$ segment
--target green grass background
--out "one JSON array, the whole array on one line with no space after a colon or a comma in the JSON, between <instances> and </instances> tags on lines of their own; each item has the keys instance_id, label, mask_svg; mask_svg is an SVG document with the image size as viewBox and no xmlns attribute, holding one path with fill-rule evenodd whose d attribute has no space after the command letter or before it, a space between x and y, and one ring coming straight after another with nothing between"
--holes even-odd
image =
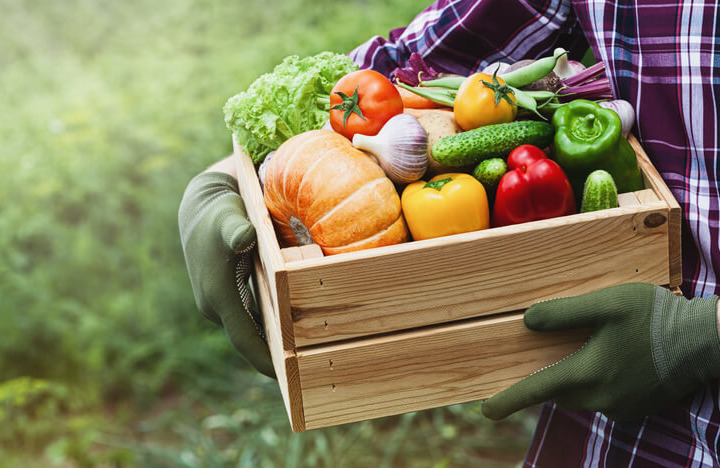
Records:
<instances>
[{"instance_id":1,"label":"green grass background","mask_svg":"<svg viewBox=\"0 0 720 468\"><path fill-rule=\"evenodd\" d=\"M224 126L221 109L225 101L289 54L310 55L326 49L345 53L373 35L404 25L427 4L422 0L279 0L216 2L208 0L71 0L60 2L33 0L0 0L0 340L0 466L102 466L235 467L374 466L378 467L515 466L522 458L535 424L537 407L496 424L484 419L474 403L293 435L275 382L253 373L231 349L222 330L202 318L196 309L182 258L177 229L177 208L185 185L193 175L231 151L230 136Z\"/></svg>"}]
</instances>

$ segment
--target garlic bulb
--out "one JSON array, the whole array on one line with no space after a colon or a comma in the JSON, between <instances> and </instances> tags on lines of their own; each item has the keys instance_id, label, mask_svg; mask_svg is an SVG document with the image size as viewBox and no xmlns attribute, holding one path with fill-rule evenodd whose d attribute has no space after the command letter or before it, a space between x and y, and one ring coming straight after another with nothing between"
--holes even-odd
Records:
<instances>
[{"instance_id":1,"label":"garlic bulb","mask_svg":"<svg viewBox=\"0 0 720 468\"><path fill-rule=\"evenodd\" d=\"M415 117L403 113L390 118L377 135L371 136L357 134L353 137L352 144L357 148L369 152L375 158L388 177L395 183L409 183L420 179L424 174L428 165L427 153L428 139L428 134Z\"/></svg>"}]
</instances>

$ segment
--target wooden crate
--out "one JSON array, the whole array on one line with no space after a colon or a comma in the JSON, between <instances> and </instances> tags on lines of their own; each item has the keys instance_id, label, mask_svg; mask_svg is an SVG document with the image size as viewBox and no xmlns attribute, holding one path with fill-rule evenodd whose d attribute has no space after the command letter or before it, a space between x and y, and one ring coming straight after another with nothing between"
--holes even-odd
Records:
<instances>
[{"instance_id":1,"label":"wooden crate","mask_svg":"<svg viewBox=\"0 0 720 468\"><path fill-rule=\"evenodd\" d=\"M645 178L645 190L620 195L618 208L324 257L317 245L280 249L252 162L235 144L241 193L259 240L255 266L256 291L263 315L274 366L293 431L301 431L486 398L536 370L581 347L587 332L539 333L525 329L520 311L540 300L580 294L608 286L637 281L676 287L681 283L680 207L635 138L630 138Z\"/></svg>"}]
</instances>

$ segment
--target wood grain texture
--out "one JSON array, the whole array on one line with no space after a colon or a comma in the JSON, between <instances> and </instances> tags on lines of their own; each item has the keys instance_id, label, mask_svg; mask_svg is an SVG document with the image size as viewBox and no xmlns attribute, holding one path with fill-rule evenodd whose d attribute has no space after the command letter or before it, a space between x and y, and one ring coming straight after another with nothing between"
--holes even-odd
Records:
<instances>
[{"instance_id":1,"label":"wood grain texture","mask_svg":"<svg viewBox=\"0 0 720 468\"><path fill-rule=\"evenodd\" d=\"M307 245L300 246L300 250L302 259L307 259L320 258L324 256L322 249L318 244L309 244Z\"/></svg>"},{"instance_id":2,"label":"wood grain texture","mask_svg":"<svg viewBox=\"0 0 720 468\"><path fill-rule=\"evenodd\" d=\"M528 330L524 326L521 312L503 316L481 319L381 337L358 340L345 344L324 346L298 352L306 429L312 429L486 398L516 382L536 370L553 363L580 348L587 338L587 331L541 333Z\"/></svg>"},{"instance_id":3,"label":"wood grain texture","mask_svg":"<svg viewBox=\"0 0 720 468\"><path fill-rule=\"evenodd\" d=\"M487 230L311 260L305 260L287 265L296 343L299 347L447 322L525 308L539 300L579 294L603 287L634 281L667 284L669 279L667 239L667 223L648 227L643 221L650 215L667 216L667 204L658 201Z\"/></svg>"},{"instance_id":4,"label":"wood grain texture","mask_svg":"<svg viewBox=\"0 0 720 468\"><path fill-rule=\"evenodd\" d=\"M292 247L286 247L281 249L281 253L285 262L299 261L303 259L302 253L299 246L294 246Z\"/></svg>"},{"instance_id":5,"label":"wood grain texture","mask_svg":"<svg viewBox=\"0 0 720 468\"><path fill-rule=\"evenodd\" d=\"M316 244L309 244L309 245L289 247L282 248L281 251L285 263L308 259L319 258L324 256L323 252L320 246Z\"/></svg>"},{"instance_id":6,"label":"wood grain texture","mask_svg":"<svg viewBox=\"0 0 720 468\"><path fill-rule=\"evenodd\" d=\"M255 228L257 236L258 249L269 292L272 299L273 308L280 317L282 343L285 350L294 350L295 345L291 323L289 294L287 274L285 270L285 263L264 199L254 165L250 157L241 151L235 137L233 135L233 145L236 158L239 190L247 211L249 219Z\"/></svg>"},{"instance_id":7,"label":"wood grain texture","mask_svg":"<svg viewBox=\"0 0 720 468\"><path fill-rule=\"evenodd\" d=\"M653 189L647 189L633 192L637 199L638 199L639 203L643 204L654 203L660 201L658 196Z\"/></svg>"},{"instance_id":8,"label":"wood grain texture","mask_svg":"<svg viewBox=\"0 0 720 468\"><path fill-rule=\"evenodd\" d=\"M668 285L671 287L682 285L681 231L682 215L681 209L679 204L657 170L652 164L648 156L634 135L630 135L628 139L631 145L635 151L638 159L638 163L643 173L646 182L660 198L666 202L669 208L669 231L668 244L670 268L670 276Z\"/></svg>"},{"instance_id":9,"label":"wood grain texture","mask_svg":"<svg viewBox=\"0 0 720 468\"><path fill-rule=\"evenodd\" d=\"M636 196L634 192L627 192L618 194L618 201L619 207L627 207L640 204L640 202Z\"/></svg>"},{"instance_id":10,"label":"wood grain texture","mask_svg":"<svg viewBox=\"0 0 720 468\"><path fill-rule=\"evenodd\" d=\"M305 430L303 406L303 398L300 385L297 357L295 352L283 348L280 318L274 311L273 301L268 289L268 282L262 265L256 253L254 265L255 296L263 316L263 322L275 372L286 409L293 431L298 432Z\"/></svg>"}]
</instances>

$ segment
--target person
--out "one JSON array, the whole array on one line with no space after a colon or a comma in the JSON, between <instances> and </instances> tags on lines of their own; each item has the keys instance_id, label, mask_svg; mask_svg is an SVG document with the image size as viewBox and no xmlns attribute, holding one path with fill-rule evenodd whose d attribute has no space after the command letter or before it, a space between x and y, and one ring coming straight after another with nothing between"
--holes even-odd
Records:
<instances>
[{"instance_id":1,"label":"person","mask_svg":"<svg viewBox=\"0 0 720 468\"><path fill-rule=\"evenodd\" d=\"M710 2L658 2L650 0L438 0L416 16L407 27L392 30L387 38L373 37L349 54L359 66L388 74L405 64L411 53L418 52L435 71L468 75L496 61L510 62L544 56L559 46L576 55L590 46L596 58L605 63L614 96L632 102L637 116L634 131L682 208L683 296L679 297L660 287L647 284L626 284L580 296L553 300L534 305L525 312L525 325L534 330L554 330L580 327L593 329L586 346L553 365L541 370L482 403L483 414L498 420L517 410L546 400L525 462L526 466L720 466L717 453L720 439L720 340L718 336L718 273L720 269L720 181L718 177L720 138L720 5ZM266 349L248 334L255 326L250 314L233 320L226 309L231 300L238 301L238 293L231 288L229 258L251 245L250 227L237 219L245 233L236 241L220 212L227 207L198 207L189 203L200 190L213 200L221 199L214 176L223 179L236 207L226 216L241 216L243 211L230 177L213 171L199 175L189 186L179 212L181 225L187 225L188 213L206 213L192 218L199 236L226 239L222 251L196 253L191 240L183 244L199 308L222 323L237 321L228 332L237 349L260 369L267 369ZM203 291L199 272L209 267L212 272L209 289Z\"/></svg>"}]
</instances>

